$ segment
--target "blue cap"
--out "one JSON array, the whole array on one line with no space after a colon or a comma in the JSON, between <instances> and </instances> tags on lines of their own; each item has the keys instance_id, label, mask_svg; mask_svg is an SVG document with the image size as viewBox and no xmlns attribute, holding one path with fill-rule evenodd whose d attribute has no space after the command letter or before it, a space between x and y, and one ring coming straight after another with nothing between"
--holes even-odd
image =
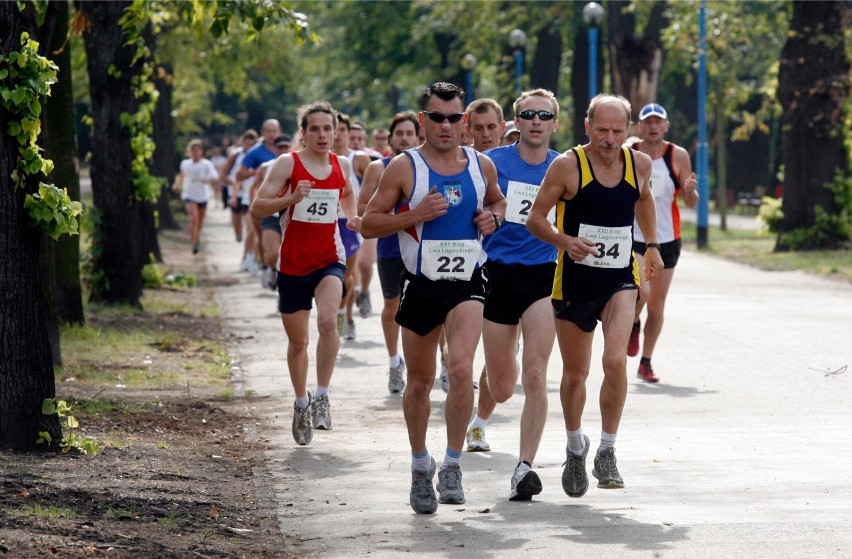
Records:
<instances>
[{"instance_id":1,"label":"blue cap","mask_svg":"<svg viewBox=\"0 0 852 559\"><path fill-rule=\"evenodd\" d=\"M654 116L659 117L663 119L667 119L667 112L660 104L651 103L644 106L641 110L639 114L639 119L640 121L644 120L649 117Z\"/></svg>"}]
</instances>

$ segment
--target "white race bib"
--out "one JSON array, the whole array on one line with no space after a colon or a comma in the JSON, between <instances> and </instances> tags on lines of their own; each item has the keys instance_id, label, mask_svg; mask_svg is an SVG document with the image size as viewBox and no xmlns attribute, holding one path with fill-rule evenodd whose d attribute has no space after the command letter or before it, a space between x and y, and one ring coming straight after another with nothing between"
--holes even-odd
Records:
<instances>
[{"instance_id":1,"label":"white race bib","mask_svg":"<svg viewBox=\"0 0 852 559\"><path fill-rule=\"evenodd\" d=\"M656 170L656 169L651 172L650 183L651 191L654 197L657 198L663 195L665 191L665 184L666 172L662 170Z\"/></svg>"},{"instance_id":2,"label":"white race bib","mask_svg":"<svg viewBox=\"0 0 852 559\"><path fill-rule=\"evenodd\" d=\"M478 262L481 251L481 246L479 240L423 240L421 244L421 272L428 278L432 280L469 280Z\"/></svg>"},{"instance_id":3,"label":"white race bib","mask_svg":"<svg viewBox=\"0 0 852 559\"><path fill-rule=\"evenodd\" d=\"M316 189L312 188L307 196L294 206L294 210L292 220L311 223L332 223L336 222L340 191L336 189Z\"/></svg>"},{"instance_id":4,"label":"white race bib","mask_svg":"<svg viewBox=\"0 0 852 559\"><path fill-rule=\"evenodd\" d=\"M617 227L602 227L580 223L577 237L582 237L594 242L598 251L596 255L589 255L578 264L602 268L626 268L629 264L632 251L632 237L631 226Z\"/></svg>"},{"instance_id":5,"label":"white race bib","mask_svg":"<svg viewBox=\"0 0 852 559\"><path fill-rule=\"evenodd\" d=\"M510 180L507 186L507 205L505 217L506 221L524 225L529 217L529 213L539 189L539 185ZM555 206L548 215L548 221L553 223L555 218Z\"/></svg>"}]
</instances>

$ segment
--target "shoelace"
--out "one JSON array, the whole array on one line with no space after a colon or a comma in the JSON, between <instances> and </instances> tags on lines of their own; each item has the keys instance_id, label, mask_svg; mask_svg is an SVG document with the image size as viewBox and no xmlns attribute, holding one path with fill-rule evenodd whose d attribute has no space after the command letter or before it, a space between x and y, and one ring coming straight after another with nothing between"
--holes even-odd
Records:
<instances>
[{"instance_id":1,"label":"shoelace","mask_svg":"<svg viewBox=\"0 0 852 559\"><path fill-rule=\"evenodd\" d=\"M452 468L448 468L442 471L444 472L443 479L443 485L446 490L454 491L459 489L461 485L461 471L458 469Z\"/></svg>"},{"instance_id":2,"label":"shoelace","mask_svg":"<svg viewBox=\"0 0 852 559\"><path fill-rule=\"evenodd\" d=\"M608 454L600 457L599 462L603 475L604 474L609 477L617 477L618 473L615 459L613 455Z\"/></svg>"},{"instance_id":3,"label":"shoelace","mask_svg":"<svg viewBox=\"0 0 852 559\"><path fill-rule=\"evenodd\" d=\"M582 478L583 471L580 459L575 456L575 460L570 460L569 471L569 473L575 481L580 481ZM569 460L565 460L567 461L562 463L562 466L569 462Z\"/></svg>"},{"instance_id":4,"label":"shoelace","mask_svg":"<svg viewBox=\"0 0 852 559\"><path fill-rule=\"evenodd\" d=\"M313 403L314 408L317 416L323 417L328 415L329 402L324 399L316 399Z\"/></svg>"}]
</instances>

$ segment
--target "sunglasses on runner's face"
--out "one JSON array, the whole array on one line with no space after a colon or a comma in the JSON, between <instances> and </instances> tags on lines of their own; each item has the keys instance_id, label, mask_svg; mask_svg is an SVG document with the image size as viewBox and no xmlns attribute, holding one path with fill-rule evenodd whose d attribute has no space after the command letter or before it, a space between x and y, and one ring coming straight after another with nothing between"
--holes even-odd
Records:
<instances>
[{"instance_id":1,"label":"sunglasses on runner's face","mask_svg":"<svg viewBox=\"0 0 852 559\"><path fill-rule=\"evenodd\" d=\"M554 112L543 110L536 111L531 109L527 109L517 114L518 118L525 120L533 120L536 115L539 115L540 120L545 121L551 120L555 118Z\"/></svg>"},{"instance_id":2,"label":"sunglasses on runner's face","mask_svg":"<svg viewBox=\"0 0 852 559\"><path fill-rule=\"evenodd\" d=\"M456 113L446 114L438 112L428 111L421 111L433 121L437 123L443 123L445 119L452 123L457 123L464 117L465 113Z\"/></svg>"}]
</instances>

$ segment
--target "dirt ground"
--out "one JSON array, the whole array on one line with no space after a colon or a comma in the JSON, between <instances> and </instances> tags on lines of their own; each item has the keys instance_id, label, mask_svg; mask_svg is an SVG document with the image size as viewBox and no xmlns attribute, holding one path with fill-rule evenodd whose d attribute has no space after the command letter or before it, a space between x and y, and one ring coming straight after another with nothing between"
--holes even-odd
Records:
<instances>
[{"instance_id":1,"label":"dirt ground","mask_svg":"<svg viewBox=\"0 0 852 559\"><path fill-rule=\"evenodd\" d=\"M288 557L272 503L264 497L272 492L265 484L263 425L259 423L260 411L268 403L263 399L233 395L219 387L199 389L188 385L169 390L151 390L95 386L69 381L70 372L63 370L57 378L57 396L76 406L71 413L79 420L82 434L93 436L105 446L96 457L0 451L0 558L30 559L43 557L198 558L243 558ZM203 310L213 305L213 286L222 279L207 276L203 257L192 257L180 232L164 240L162 248L166 270L198 274L197 288L157 290L156 298L173 299L184 311L124 315L89 313L87 323L107 327L158 329L182 340L178 347L164 343L153 350L175 370L186 370L216 358L210 347L228 347L228 334L220 317L207 317ZM101 366L121 368L120 362L111 360Z\"/></svg>"}]
</instances>

